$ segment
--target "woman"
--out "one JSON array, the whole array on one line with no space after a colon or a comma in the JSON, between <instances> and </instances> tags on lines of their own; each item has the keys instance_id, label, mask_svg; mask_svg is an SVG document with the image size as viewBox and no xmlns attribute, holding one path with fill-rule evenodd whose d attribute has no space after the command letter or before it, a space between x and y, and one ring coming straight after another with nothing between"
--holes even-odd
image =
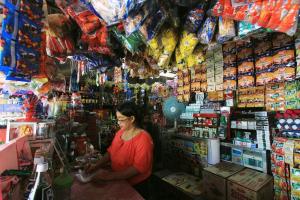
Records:
<instances>
[{"instance_id":1,"label":"woman","mask_svg":"<svg viewBox=\"0 0 300 200\"><path fill-rule=\"evenodd\" d=\"M107 181L112 180L126 180L132 185L136 185L143 182L151 175L153 158L153 142L151 136L144 130L140 128L142 119L138 115L138 108L134 103L130 102L126 102L121 105L117 107L116 115L120 129L116 134L113 140L111 145L108 149L106 154L96 164L89 167L87 171L90 172L102 167L110 161L112 170L111 172L101 172L92 179L96 180L103 180Z\"/></svg>"}]
</instances>

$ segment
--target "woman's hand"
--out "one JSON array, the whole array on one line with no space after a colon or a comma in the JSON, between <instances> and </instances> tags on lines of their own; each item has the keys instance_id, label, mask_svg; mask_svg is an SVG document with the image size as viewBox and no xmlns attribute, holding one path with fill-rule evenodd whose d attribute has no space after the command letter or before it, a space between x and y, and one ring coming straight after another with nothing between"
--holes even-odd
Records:
<instances>
[{"instance_id":1,"label":"woman's hand","mask_svg":"<svg viewBox=\"0 0 300 200\"><path fill-rule=\"evenodd\" d=\"M87 174L88 172L88 174L93 172L97 170L97 168L98 168L96 164L87 164L84 169Z\"/></svg>"}]
</instances>

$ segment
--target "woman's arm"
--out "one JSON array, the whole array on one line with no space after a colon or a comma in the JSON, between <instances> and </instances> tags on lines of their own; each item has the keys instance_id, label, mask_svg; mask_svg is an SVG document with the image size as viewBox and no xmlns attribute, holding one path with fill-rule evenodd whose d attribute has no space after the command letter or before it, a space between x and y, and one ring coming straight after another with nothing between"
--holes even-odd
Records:
<instances>
[{"instance_id":1,"label":"woman's arm","mask_svg":"<svg viewBox=\"0 0 300 200\"><path fill-rule=\"evenodd\" d=\"M97 180L103 180L107 181L116 180L123 180L128 179L139 174L138 170L132 166L122 171L115 172L105 171L99 173L92 179Z\"/></svg>"}]
</instances>

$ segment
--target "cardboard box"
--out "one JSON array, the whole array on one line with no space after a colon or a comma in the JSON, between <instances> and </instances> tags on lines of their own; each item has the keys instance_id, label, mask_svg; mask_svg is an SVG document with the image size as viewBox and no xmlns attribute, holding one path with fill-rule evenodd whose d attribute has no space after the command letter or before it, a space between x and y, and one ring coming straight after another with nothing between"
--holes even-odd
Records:
<instances>
[{"instance_id":1,"label":"cardboard box","mask_svg":"<svg viewBox=\"0 0 300 200\"><path fill-rule=\"evenodd\" d=\"M226 200L227 194L227 178L243 170L245 168L242 166L229 163L222 162L218 164L211 167L205 168L203 171L203 175L204 195L207 200Z\"/></svg>"},{"instance_id":2,"label":"cardboard box","mask_svg":"<svg viewBox=\"0 0 300 200\"><path fill-rule=\"evenodd\" d=\"M227 188L227 199L230 200L271 200L274 198L273 195L273 180L272 176L259 172L249 169L244 169L244 170L232 176L228 179Z\"/></svg>"}]
</instances>

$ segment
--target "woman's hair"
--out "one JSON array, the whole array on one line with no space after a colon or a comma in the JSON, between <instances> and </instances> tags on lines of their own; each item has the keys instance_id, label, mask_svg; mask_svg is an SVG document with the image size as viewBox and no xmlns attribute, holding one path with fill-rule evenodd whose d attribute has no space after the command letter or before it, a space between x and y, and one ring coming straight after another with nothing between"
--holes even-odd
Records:
<instances>
[{"instance_id":1,"label":"woman's hair","mask_svg":"<svg viewBox=\"0 0 300 200\"><path fill-rule=\"evenodd\" d=\"M135 125L140 128L142 127L143 120L140 114L138 114L142 112L137 105L133 102L125 102L119 105L118 105L116 110L122 114L123 115L127 117L135 116Z\"/></svg>"}]
</instances>

